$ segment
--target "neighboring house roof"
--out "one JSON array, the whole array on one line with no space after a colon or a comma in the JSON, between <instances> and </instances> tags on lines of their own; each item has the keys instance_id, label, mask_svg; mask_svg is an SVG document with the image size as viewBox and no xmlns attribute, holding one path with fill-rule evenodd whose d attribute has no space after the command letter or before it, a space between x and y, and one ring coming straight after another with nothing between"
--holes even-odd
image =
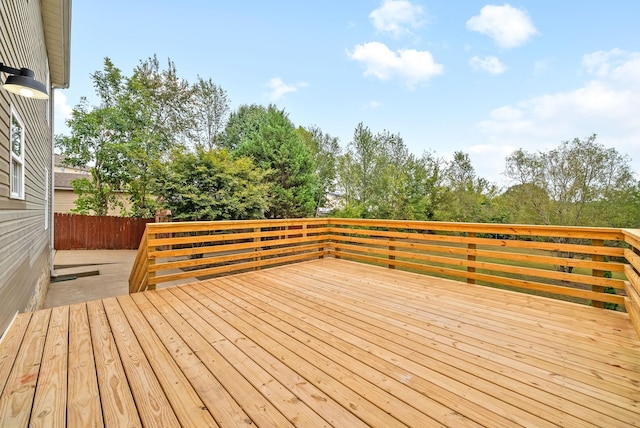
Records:
<instances>
[{"instance_id":1,"label":"neighboring house roof","mask_svg":"<svg viewBox=\"0 0 640 428\"><path fill-rule=\"evenodd\" d=\"M89 168L84 167L80 166L76 166L70 167L63 165L63 163L66 157L66 155L62 154L54 154L54 166L57 167L66 168L71 168L75 170L90 172Z\"/></svg>"},{"instance_id":2,"label":"neighboring house roof","mask_svg":"<svg viewBox=\"0 0 640 428\"><path fill-rule=\"evenodd\" d=\"M63 190L73 190L73 185L72 187L71 181L76 179L89 178L87 176L75 173L71 173L55 172L54 175L54 189Z\"/></svg>"},{"instance_id":3,"label":"neighboring house roof","mask_svg":"<svg viewBox=\"0 0 640 428\"><path fill-rule=\"evenodd\" d=\"M65 155L58 154L54 154L54 166L62 166L62 163L65 157Z\"/></svg>"},{"instance_id":4,"label":"neighboring house roof","mask_svg":"<svg viewBox=\"0 0 640 428\"><path fill-rule=\"evenodd\" d=\"M68 88L70 81L70 48L71 14L71 0L41 0L41 8L43 21L45 41L49 63L49 68L51 83L52 87L63 88Z\"/></svg>"},{"instance_id":5,"label":"neighboring house roof","mask_svg":"<svg viewBox=\"0 0 640 428\"><path fill-rule=\"evenodd\" d=\"M54 152L53 158L53 162L54 172L61 172L77 174L87 176L91 173L90 169L83 166L68 166L63 164L66 155L60 155Z\"/></svg>"}]
</instances>

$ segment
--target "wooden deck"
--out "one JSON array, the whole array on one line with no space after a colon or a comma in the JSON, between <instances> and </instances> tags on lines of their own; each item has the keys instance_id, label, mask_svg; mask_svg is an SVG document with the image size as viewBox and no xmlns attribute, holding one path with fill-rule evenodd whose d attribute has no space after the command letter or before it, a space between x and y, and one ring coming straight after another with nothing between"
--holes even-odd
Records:
<instances>
[{"instance_id":1,"label":"wooden deck","mask_svg":"<svg viewBox=\"0 0 640 428\"><path fill-rule=\"evenodd\" d=\"M416 426L519 426L616 427L640 425L640 343L626 314L329 258L246 273L180 286L19 315L0 346L0 426L256 426L262 427L309 426Z\"/></svg>"}]
</instances>

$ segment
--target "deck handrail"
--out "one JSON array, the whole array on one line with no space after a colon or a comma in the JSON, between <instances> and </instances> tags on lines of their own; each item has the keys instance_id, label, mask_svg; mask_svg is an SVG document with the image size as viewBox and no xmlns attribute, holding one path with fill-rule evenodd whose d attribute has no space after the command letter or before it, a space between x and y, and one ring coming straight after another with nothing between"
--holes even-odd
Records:
<instances>
[{"instance_id":1,"label":"deck handrail","mask_svg":"<svg viewBox=\"0 0 640 428\"><path fill-rule=\"evenodd\" d=\"M625 258L628 263L625 267L625 275L627 279L625 286L626 295L625 300L625 307L631 319L637 334L640 338L640 230L636 229L623 229L624 239L630 248L625 249Z\"/></svg>"},{"instance_id":2,"label":"deck handrail","mask_svg":"<svg viewBox=\"0 0 640 428\"><path fill-rule=\"evenodd\" d=\"M326 218L302 219L164 223L148 224L130 278L130 293L155 288L156 284L237 272L327 256L403 269L475 283L561 296L602 307L605 303L623 305L640 320L640 231L628 229L473 223L425 222L419 221Z\"/></svg>"},{"instance_id":3,"label":"deck handrail","mask_svg":"<svg viewBox=\"0 0 640 428\"><path fill-rule=\"evenodd\" d=\"M328 239L327 230L328 219L312 219L256 220L201 222L180 222L148 224L143 238L130 276L129 289L131 293L155 288L156 284L256 269L286 263L324 257L328 251L325 243Z\"/></svg>"}]
</instances>

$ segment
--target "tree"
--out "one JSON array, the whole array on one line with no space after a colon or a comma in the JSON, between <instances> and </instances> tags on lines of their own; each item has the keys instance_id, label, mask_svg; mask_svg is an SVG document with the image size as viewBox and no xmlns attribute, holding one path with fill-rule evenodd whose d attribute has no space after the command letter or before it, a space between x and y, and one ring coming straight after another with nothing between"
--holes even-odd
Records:
<instances>
[{"instance_id":1,"label":"tree","mask_svg":"<svg viewBox=\"0 0 640 428\"><path fill-rule=\"evenodd\" d=\"M197 146L211 150L218 147L220 138L225 126L230 111L228 94L222 88L214 83L210 78L206 80L198 76L197 82L193 85L192 110L194 117L194 128L192 133L194 141Z\"/></svg>"},{"instance_id":2,"label":"tree","mask_svg":"<svg viewBox=\"0 0 640 428\"><path fill-rule=\"evenodd\" d=\"M150 188L155 164L161 162L173 147L185 146L190 130L194 125L192 102L192 89L186 80L179 78L175 65L169 58L166 69L162 69L155 55L138 65L127 82L126 90L118 100L119 107L125 116L126 124L126 132L123 136L124 154L127 160L126 165L127 178L126 182L132 205L132 214L137 217L149 217L154 215L156 205L154 200L150 195Z\"/></svg>"},{"instance_id":3,"label":"tree","mask_svg":"<svg viewBox=\"0 0 640 428\"><path fill-rule=\"evenodd\" d=\"M379 180L382 175L382 166L381 157L383 152L380 146L380 140L374 137L369 128L360 123L356 127L353 138L347 147L347 152L339 159L339 177L340 189L344 196L346 204L346 214L350 216L367 218L372 216L377 209L377 204L374 196L380 192L382 184Z\"/></svg>"},{"instance_id":4,"label":"tree","mask_svg":"<svg viewBox=\"0 0 640 428\"><path fill-rule=\"evenodd\" d=\"M307 128L299 127L297 131L310 152L315 164L315 174L318 184L317 189L318 191L314 198L316 202L316 210L321 207L326 203L326 197L327 193L334 191L335 187L337 160L340 152L340 148L338 139L322 132L320 128L316 126L311 126Z\"/></svg>"},{"instance_id":5,"label":"tree","mask_svg":"<svg viewBox=\"0 0 640 428\"><path fill-rule=\"evenodd\" d=\"M286 218L312 216L316 207L315 198L317 191L317 183L315 175L315 166L310 152L301 139L293 124L283 110L279 110L274 106L269 106L263 118L255 116L249 116L252 122L248 125L259 124L256 132L246 132L240 145L233 155L238 156L248 156L261 168L268 171L267 180L272 184L271 191L270 206L267 212L267 218ZM242 129L249 129L244 124L239 124Z\"/></svg>"},{"instance_id":6,"label":"tree","mask_svg":"<svg viewBox=\"0 0 640 428\"><path fill-rule=\"evenodd\" d=\"M253 104L251 105L241 105L237 111L231 113L226 125L224 132L221 136L220 141L220 146L230 151L234 151L253 136L258 133L261 125L266 122L267 114L267 108L260 105Z\"/></svg>"},{"instance_id":7,"label":"tree","mask_svg":"<svg viewBox=\"0 0 640 428\"><path fill-rule=\"evenodd\" d=\"M86 214L106 215L109 209L117 207L116 192L120 191L126 178L123 172L126 159L121 154L123 150L121 137L125 129L125 119L118 105L118 100L125 89L124 77L121 71L106 57L104 70L92 74L95 89L101 100L101 105L92 108L84 96L73 110L67 124L71 131L69 136L56 136L55 143L57 148L65 154L64 164L68 166L81 167L90 167L91 180L84 179L74 184L74 188L79 195L75 212Z\"/></svg>"},{"instance_id":8,"label":"tree","mask_svg":"<svg viewBox=\"0 0 640 428\"><path fill-rule=\"evenodd\" d=\"M372 218L415 219L432 219L435 211L435 207L440 198L440 168L438 162L426 152L420 159L410 153L399 134L394 134L387 131L373 135L369 129L361 123L355 129L354 136L344 155L340 157L338 166L339 178L339 187L344 194L347 206L337 214L342 216Z\"/></svg>"},{"instance_id":9,"label":"tree","mask_svg":"<svg viewBox=\"0 0 640 428\"><path fill-rule=\"evenodd\" d=\"M188 221L238 220L263 218L268 206L269 185L265 181L265 172L255 166L252 160L246 157L233 158L226 150L205 150L197 147L195 154L177 149L173 151L168 162L160 167L154 187L154 193L159 196L162 206L171 210L173 218L177 220Z\"/></svg>"},{"instance_id":10,"label":"tree","mask_svg":"<svg viewBox=\"0 0 640 428\"><path fill-rule=\"evenodd\" d=\"M563 142L559 147L549 151L532 154L520 149L513 152L507 159L506 175L518 184L511 188L511 208L530 223L571 226L611 226L612 219L621 217L617 213L629 205L615 205L626 195L632 197L636 184L629 166L629 158L620 154L613 148L608 149L596 142L596 134L582 140L578 139ZM571 252L558 252L559 257L574 258L575 254ZM566 238L553 238L554 242L566 243L577 241ZM573 267L557 265L556 269L566 272L572 272Z\"/></svg>"},{"instance_id":11,"label":"tree","mask_svg":"<svg viewBox=\"0 0 640 428\"><path fill-rule=\"evenodd\" d=\"M157 164L163 162L172 148L187 146L194 127L198 123L193 102L202 100L193 96L194 90L186 80L179 78L174 62L168 60L166 68L162 68L155 55L137 65L131 77L127 77L106 57L104 70L94 73L92 77L100 103L96 106L89 106L85 97L77 107L68 123L72 135L56 137L57 146L66 156L68 165L91 166L92 180L79 186L81 210L102 213L113 207L113 192L120 191L130 193L131 215L142 217L153 216L156 206L150 194L150 187Z\"/></svg>"},{"instance_id":12,"label":"tree","mask_svg":"<svg viewBox=\"0 0 640 428\"><path fill-rule=\"evenodd\" d=\"M492 203L498 191L496 186L485 179L477 176L468 154L457 151L444 172L446 188L446 192L441 205L439 215L440 220L463 222L487 222L495 219L494 210Z\"/></svg>"},{"instance_id":13,"label":"tree","mask_svg":"<svg viewBox=\"0 0 640 428\"><path fill-rule=\"evenodd\" d=\"M638 185L629 166L630 161L628 157L620 154L613 148L607 148L596 142L596 134L582 140L577 138L571 141L565 141L558 147L547 152L529 153L521 149L514 151L507 159L506 175L521 187L513 188L512 192L517 203L513 205L513 209L521 214L526 213L530 223L575 226L610 226L612 218L620 217L618 213L622 207L615 203L632 196ZM622 205L628 207L629 203Z\"/></svg>"},{"instance_id":14,"label":"tree","mask_svg":"<svg viewBox=\"0 0 640 428\"><path fill-rule=\"evenodd\" d=\"M441 206L445 193L443 185L443 161L434 157L431 153L426 152L419 158L414 158L408 165L410 179L407 191L409 208L410 212L407 218L418 220L436 220L436 214L439 206Z\"/></svg>"}]
</instances>

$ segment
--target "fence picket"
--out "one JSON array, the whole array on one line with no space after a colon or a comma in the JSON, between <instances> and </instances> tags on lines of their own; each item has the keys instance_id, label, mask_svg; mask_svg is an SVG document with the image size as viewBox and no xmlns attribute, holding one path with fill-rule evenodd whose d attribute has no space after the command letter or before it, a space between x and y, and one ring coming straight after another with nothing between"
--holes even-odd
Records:
<instances>
[{"instance_id":1,"label":"fence picket","mask_svg":"<svg viewBox=\"0 0 640 428\"><path fill-rule=\"evenodd\" d=\"M155 220L147 219L116 217L105 217L55 213L54 220L54 246L55 250L102 249L137 249L144 232L146 224Z\"/></svg>"}]
</instances>

